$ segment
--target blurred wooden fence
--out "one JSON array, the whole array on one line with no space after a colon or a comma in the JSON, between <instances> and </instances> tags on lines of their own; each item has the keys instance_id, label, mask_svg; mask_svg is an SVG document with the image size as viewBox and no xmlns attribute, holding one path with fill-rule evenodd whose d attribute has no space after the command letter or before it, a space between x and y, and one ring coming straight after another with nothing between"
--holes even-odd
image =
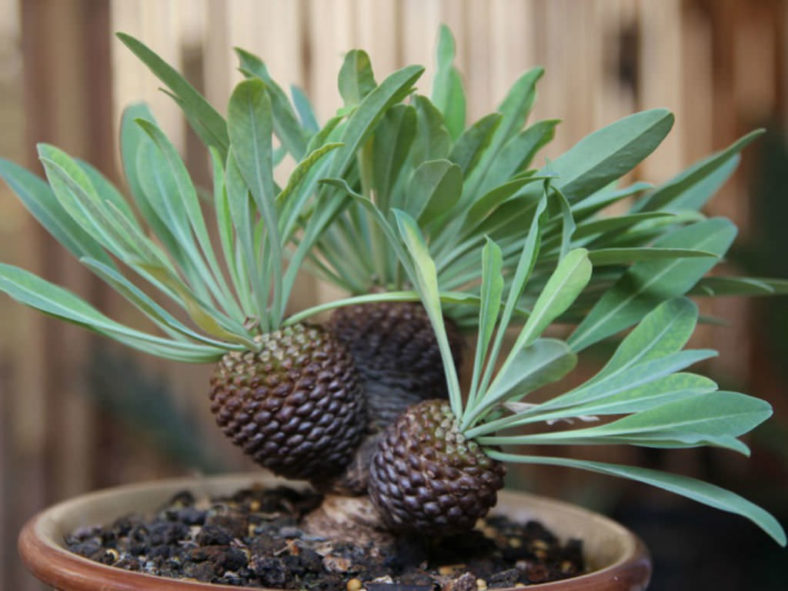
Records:
<instances>
[{"instance_id":1,"label":"blurred wooden fence","mask_svg":"<svg viewBox=\"0 0 788 591\"><path fill-rule=\"evenodd\" d=\"M0 154L36 169L34 142L49 141L96 164L112 178L119 179L116 140L120 109L131 101L149 101L162 126L184 153L197 178L205 178L204 163L174 103L158 89L161 85L110 33L119 30L137 36L182 71L222 110L238 77L232 47L239 46L261 55L280 84L304 87L323 121L340 105L335 80L344 50L360 46L370 52L377 79L410 62L429 66L419 87L429 91L437 26L446 22L456 34L459 64L468 90L469 121L495 108L516 76L533 65L546 66L534 116L564 119L546 156L555 156L594 129L637 110L663 105L677 113L675 130L660 149L636 171L636 176L657 182L757 125L770 120L788 124L787 4L776 0L487 0L227 0L0 0ZM3 298L0 309L0 588L19 590L39 588L18 566L13 541L23 520L48 503L97 486L183 471L86 397L86 367L98 349L115 349L102 340L25 310ZM125 308L37 227L4 186L0 188L0 260L25 266L78 292L120 319L134 319ZM138 358L139 367L165 377L175 394L175 406L197 416L206 439L230 469L246 465L212 428L206 408L206 369ZM723 339L713 330L703 336L721 350L725 374L741 382L749 378L747 308L739 301L716 302L711 311L732 321ZM710 212L731 216L747 232L749 206L744 175L739 174L709 207ZM334 293L304 278L296 306ZM543 480L540 492L564 492L576 475Z\"/></svg>"}]
</instances>

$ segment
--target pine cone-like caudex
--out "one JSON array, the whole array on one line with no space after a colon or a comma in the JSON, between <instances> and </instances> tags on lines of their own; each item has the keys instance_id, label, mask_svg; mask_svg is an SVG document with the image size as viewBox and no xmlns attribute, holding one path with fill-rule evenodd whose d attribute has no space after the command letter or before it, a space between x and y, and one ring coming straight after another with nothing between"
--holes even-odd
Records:
<instances>
[{"instance_id":1,"label":"pine cone-like caudex","mask_svg":"<svg viewBox=\"0 0 788 591\"><path fill-rule=\"evenodd\" d=\"M364 382L370 423L373 430L385 428L410 405L428 399L447 398L446 380L438 344L425 309L420 302L380 302L336 308L328 324L334 336L347 347ZM462 358L463 338L456 326L447 318L446 325L455 366L460 367Z\"/></svg>"},{"instance_id":2,"label":"pine cone-like caudex","mask_svg":"<svg viewBox=\"0 0 788 591\"><path fill-rule=\"evenodd\" d=\"M498 490L503 487L504 465L486 455L476 442L467 440L458 432L455 418L446 400L429 400L410 407L386 430L371 461L368 490L370 496L388 527L395 531L432 535L444 535L469 529L496 504Z\"/></svg>"},{"instance_id":3,"label":"pine cone-like caudex","mask_svg":"<svg viewBox=\"0 0 788 591\"><path fill-rule=\"evenodd\" d=\"M366 429L365 402L359 378L348 351L324 329L316 326L296 324L256 338L263 344L259 352L229 352L220 361L211 382L211 408L218 424L227 435L259 464L284 477L318 479L338 473L349 463Z\"/></svg>"}]
</instances>

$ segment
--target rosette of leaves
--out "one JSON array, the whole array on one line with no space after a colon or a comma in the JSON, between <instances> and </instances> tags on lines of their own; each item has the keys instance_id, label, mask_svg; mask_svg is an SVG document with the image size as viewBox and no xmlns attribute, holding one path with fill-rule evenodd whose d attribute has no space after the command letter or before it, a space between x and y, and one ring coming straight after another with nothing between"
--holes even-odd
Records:
<instances>
[{"instance_id":1,"label":"rosette of leaves","mask_svg":"<svg viewBox=\"0 0 788 591\"><path fill-rule=\"evenodd\" d=\"M585 289L594 275L589 250L582 248L569 250L557 260L522 321L515 320L517 309L546 241L544 230L549 220L549 187L544 187L512 278L505 282L503 248L488 237L480 253L481 280L477 338L471 383L463 393L452 359L441 307L437 266L416 220L404 211L394 211L395 224L386 225L386 232L398 235L403 265L420 293L443 356L449 399L422 402L409 408L385 432L373 456L370 477L370 496L392 529L439 535L471 527L495 502L495 491L501 487L505 463L533 463L576 468L643 482L750 519L783 546L787 541L782 527L769 513L734 493L696 479L638 467L532 453L539 445L627 445L673 449L713 445L748 455L748 447L738 438L772 415L767 402L738 392L720 391L713 381L686 368L717 353L712 350L684 350L699 317L696 305L687 298L670 298L648 310L623 307L627 325L635 325L598 373L572 389L537 403L526 401L530 394L565 377L575 367L579 353L600 334L580 325L566 341L543 336L545 329L563 316ZM512 346L504 351L504 334L514 327ZM502 451L502 447L515 446L515 451ZM516 449L528 445L528 453Z\"/></svg>"},{"instance_id":2,"label":"rosette of leaves","mask_svg":"<svg viewBox=\"0 0 788 591\"><path fill-rule=\"evenodd\" d=\"M331 186L316 183L322 175L341 176L389 106L409 93L422 68L410 67L390 75L346 120L341 138L306 143L284 188L274 183L276 113L277 95L258 79L245 80L232 91L226 120L176 74L138 42L125 36L124 42L155 63L201 134L209 140L213 179L212 196L203 204L180 156L143 105L132 106L124 112L121 133L123 167L130 195L128 199L92 166L44 143L37 149L46 174L46 181L8 161L0 160L0 174L34 216L69 252L138 310L160 331L154 334L113 320L79 297L24 270L0 264L0 289L24 304L156 356L189 363L219 362L211 383L211 407L222 430L259 463L285 476L322 480L343 470L353 457L366 428L366 403L354 364L345 347L321 326L303 323L315 309L286 319L286 307L299 269L322 232L348 202L346 197ZM216 221L215 231L209 232L205 208Z\"/></svg>"}]
</instances>

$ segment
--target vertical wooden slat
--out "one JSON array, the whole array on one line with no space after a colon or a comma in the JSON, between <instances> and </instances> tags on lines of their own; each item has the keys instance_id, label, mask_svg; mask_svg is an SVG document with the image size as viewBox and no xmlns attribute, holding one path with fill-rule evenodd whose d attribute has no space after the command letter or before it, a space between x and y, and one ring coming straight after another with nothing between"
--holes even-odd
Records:
<instances>
[{"instance_id":1,"label":"vertical wooden slat","mask_svg":"<svg viewBox=\"0 0 788 591\"><path fill-rule=\"evenodd\" d=\"M178 107L171 98L160 90L163 85L131 51L118 41L111 44L113 72L124 74L113 76L113 90L118 106L137 101L145 101L150 105L159 125L178 149L184 146L184 123ZM142 0L111 0L111 25L113 32L125 32L141 40L175 68L180 70L179 26L180 22L174 1L150 2ZM119 114L115 114L115 120L119 120Z\"/></svg>"},{"instance_id":2,"label":"vertical wooden slat","mask_svg":"<svg viewBox=\"0 0 788 591\"><path fill-rule=\"evenodd\" d=\"M0 588L11 589L12 573L18 572L15 545L17 519L15 515L17 458L15 444L10 427L13 406L16 371L14 352L19 344L0 338L0 476L0 563ZM0 155L15 160L21 160L23 129L19 115L23 102L20 90L22 74L21 65L19 7L16 0L0 0L0 14L5 15L0 21L0 106L0 127L5 131L0 136ZM0 249L4 261L17 262L21 254L17 246L24 241L24 234L19 230L25 213L6 185L0 182ZM19 335L24 324L31 314L28 310L21 314L0 302L0 323L6 335Z\"/></svg>"},{"instance_id":3,"label":"vertical wooden slat","mask_svg":"<svg viewBox=\"0 0 788 591\"><path fill-rule=\"evenodd\" d=\"M488 34L491 45L490 81L491 97L487 103L481 106L481 112L489 112L499 104L517 78L527 70L537 65L536 54L536 42L533 32L535 17L532 1L506 0L493 0L489 3L490 19L490 28ZM540 84L546 84L543 79Z\"/></svg>"},{"instance_id":4,"label":"vertical wooden slat","mask_svg":"<svg viewBox=\"0 0 788 591\"><path fill-rule=\"evenodd\" d=\"M639 109L666 107L674 112L679 122L657 151L642 165L642 175L652 181L663 181L677 172L683 163L683 139L685 124L682 106L682 59L681 0L666 0L658 3L645 1L639 2L639 28L641 37L639 105Z\"/></svg>"}]
</instances>

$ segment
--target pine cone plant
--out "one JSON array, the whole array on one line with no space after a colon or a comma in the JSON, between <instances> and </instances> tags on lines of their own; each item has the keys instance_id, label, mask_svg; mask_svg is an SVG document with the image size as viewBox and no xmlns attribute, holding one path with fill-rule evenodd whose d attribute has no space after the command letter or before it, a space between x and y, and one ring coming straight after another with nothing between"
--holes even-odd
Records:
<instances>
[{"instance_id":1,"label":"pine cone plant","mask_svg":"<svg viewBox=\"0 0 788 591\"><path fill-rule=\"evenodd\" d=\"M417 220L425 236L444 292L456 292L443 308L454 361L461 366L463 332L476 330L480 275L478 260L487 235L501 245L504 281L508 284L514 274L524 235L540 199L543 181L551 179L543 243L517 309L529 309L558 259L573 248L586 248L594 267L590 282L561 321L580 323L612 284L625 289L633 277L683 274L689 281L663 281L658 300L680 295L768 294L786 291L786 282L728 277L703 277L729 247L736 230L726 219L705 219L699 210L736 167L739 153L759 132L750 133L726 149L699 162L658 188L643 182L618 187L619 179L646 158L670 131L674 115L661 108L631 115L587 136L563 155L538 169L531 168L538 151L552 139L558 120L543 120L526 126L543 70L529 70L516 81L497 110L466 127L464 89L454 62L454 40L445 26L439 36L436 73L430 97L412 93L396 76L418 78L416 70L407 68L377 84L367 53L356 49L347 53L337 81L345 106L320 128L306 96L294 88L291 101L269 74L262 59L238 49L241 71L250 79L263 81L270 96L274 131L280 144L274 155L275 163L288 154L298 161L345 140L355 125L365 125L363 135L353 135L353 149L324 157L309 170L307 183L319 197L303 203L301 225L328 200L350 195L354 203L338 211L325 231L309 237L314 245L298 264L351 293L353 304L335 309L328 325L336 338L349 349L363 382L372 438L412 402L449 395L435 363L440 356L437 344L392 241L377 225L398 208ZM222 125L200 95L154 54L138 42L121 35L122 39L171 90L205 145L223 149ZM613 335L624 327L625 316L591 319ZM625 215L604 215L605 208L628 198L636 203ZM359 117L373 109L374 119Z\"/></svg>"},{"instance_id":2,"label":"pine cone plant","mask_svg":"<svg viewBox=\"0 0 788 591\"><path fill-rule=\"evenodd\" d=\"M620 444L672 449L709 445L749 454L747 446L739 438L771 415L771 406L762 400L739 393L720 391L711 379L683 371L692 364L717 354L710 350L682 350L695 328L699 310L688 298L674 297L654 306L654 300L640 298L637 290L622 291L611 288L567 340L542 337L543 331L570 308L591 281L593 270L588 249L572 249L561 257L539 292L508 353L502 354L504 333L510 328L524 288L533 277L548 220L549 181L545 184L512 278L503 282L503 249L489 237L481 253L482 275L476 349L471 385L463 397L453 362L442 315L437 268L416 220L403 211L395 211L397 231L403 243L402 260L419 293L434 328L444 361L449 399L416 403L388 427L372 458L369 493L387 524L394 530L429 535L442 535L471 527L495 502L495 491L503 485L504 462L548 464L584 469L651 484L715 507L747 517L783 546L786 542L785 532L773 516L736 494L695 479L642 468L576 459L501 451L500 446L583 444L597 445ZM539 403L524 403L523 398L547 384L559 381L574 368L580 351L608 335L609 329L596 319L611 308L624 317L619 324L636 325L597 374L571 390Z\"/></svg>"},{"instance_id":3,"label":"pine cone plant","mask_svg":"<svg viewBox=\"0 0 788 591\"><path fill-rule=\"evenodd\" d=\"M407 94L423 69L413 66L392 74L356 111L347 114L339 141L306 142L286 186L279 188L272 177L276 156L273 146L278 95L257 78L243 81L233 91L225 120L186 81L137 40L122 35L122 39L167 82L192 123L210 146L213 174L212 207L220 251L214 248L200 198L179 155L143 105L132 106L124 112L121 135L124 171L133 202L128 199L94 168L47 144L37 147L47 182L9 161L0 161L0 174L44 227L93 272L137 308L164 334L156 335L115 322L78 297L23 270L0 264L0 289L21 302L46 313L80 325L152 355L192 363L220 362L211 381L211 408L223 432L262 465L284 476L312 479L319 483L341 472L351 461L367 429L366 402L360 378L348 350L327 329L304 322L312 310L286 319L285 310L300 266L325 228L347 204L347 198L332 187L317 185L320 175L341 176L389 106Z\"/></svg>"}]
</instances>

